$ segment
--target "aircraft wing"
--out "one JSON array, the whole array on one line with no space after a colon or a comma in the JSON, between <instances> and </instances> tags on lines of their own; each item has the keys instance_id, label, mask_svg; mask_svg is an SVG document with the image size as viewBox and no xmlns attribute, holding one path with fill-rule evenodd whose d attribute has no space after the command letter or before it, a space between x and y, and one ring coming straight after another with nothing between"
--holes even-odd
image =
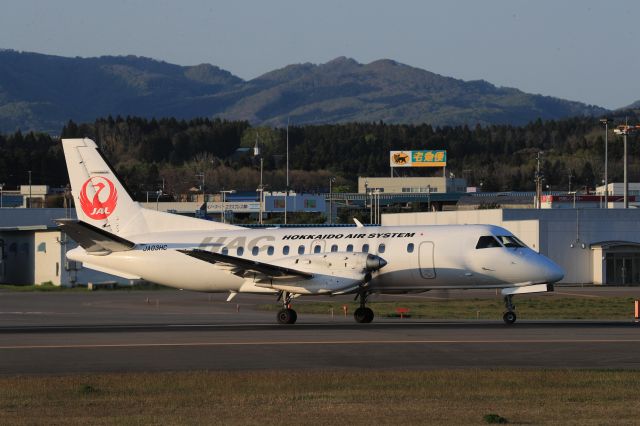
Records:
<instances>
[{"instance_id":1,"label":"aircraft wing","mask_svg":"<svg viewBox=\"0 0 640 426\"><path fill-rule=\"evenodd\" d=\"M71 219L57 219L55 221L61 229L89 253L102 253L106 254L112 252L127 251L133 249L135 243L99 228L84 222Z\"/></svg>"},{"instance_id":2,"label":"aircraft wing","mask_svg":"<svg viewBox=\"0 0 640 426\"><path fill-rule=\"evenodd\" d=\"M194 258L213 264L217 264L221 266L229 268L231 272L242 277L246 272L255 272L272 278L297 277L305 279L313 278L313 274L285 267L257 261L235 257L198 249L191 250L177 250Z\"/></svg>"}]
</instances>

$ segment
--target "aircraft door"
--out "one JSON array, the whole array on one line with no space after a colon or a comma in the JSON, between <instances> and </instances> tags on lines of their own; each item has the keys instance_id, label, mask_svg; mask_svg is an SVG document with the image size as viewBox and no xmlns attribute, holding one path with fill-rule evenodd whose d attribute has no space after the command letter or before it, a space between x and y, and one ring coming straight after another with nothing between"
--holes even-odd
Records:
<instances>
[{"instance_id":1,"label":"aircraft door","mask_svg":"<svg viewBox=\"0 0 640 426\"><path fill-rule=\"evenodd\" d=\"M436 274L434 260L434 243L429 241L425 241L420 243L419 248L419 262L420 274L422 278L427 279L432 279L436 278Z\"/></svg>"}]
</instances>

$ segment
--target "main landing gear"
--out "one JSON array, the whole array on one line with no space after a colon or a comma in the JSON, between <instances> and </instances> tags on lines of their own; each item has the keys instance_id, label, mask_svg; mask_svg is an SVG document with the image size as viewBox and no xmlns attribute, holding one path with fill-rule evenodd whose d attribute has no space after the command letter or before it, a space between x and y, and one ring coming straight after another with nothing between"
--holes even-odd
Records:
<instances>
[{"instance_id":1,"label":"main landing gear","mask_svg":"<svg viewBox=\"0 0 640 426\"><path fill-rule=\"evenodd\" d=\"M356 300L359 296L360 302L360 307L355 310L354 314L354 318L356 322L361 323L371 323L374 318L374 313L371 308L366 307L366 301L369 294L365 291L357 293Z\"/></svg>"},{"instance_id":2,"label":"main landing gear","mask_svg":"<svg viewBox=\"0 0 640 426\"><path fill-rule=\"evenodd\" d=\"M504 301L506 309L507 309L503 316L503 318L504 322L508 325L514 324L517 318L515 311L515 306L512 301L512 295L508 295L504 297Z\"/></svg>"},{"instance_id":3,"label":"main landing gear","mask_svg":"<svg viewBox=\"0 0 640 426\"><path fill-rule=\"evenodd\" d=\"M277 314L277 320L279 324L294 324L297 319L297 315L296 311L291 308L291 304L292 294L284 291L279 294L278 300L281 300L283 305L283 309L279 310Z\"/></svg>"}]
</instances>

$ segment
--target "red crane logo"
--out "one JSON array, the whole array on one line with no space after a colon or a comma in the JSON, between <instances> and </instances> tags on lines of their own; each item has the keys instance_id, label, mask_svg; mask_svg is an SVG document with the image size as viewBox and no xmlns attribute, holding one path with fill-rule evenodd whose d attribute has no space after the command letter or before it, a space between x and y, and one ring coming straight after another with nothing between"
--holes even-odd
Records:
<instances>
[{"instance_id":1,"label":"red crane logo","mask_svg":"<svg viewBox=\"0 0 640 426\"><path fill-rule=\"evenodd\" d=\"M83 211L89 218L96 220L102 220L107 218L115 210L117 202L117 191L114 185L109 179L100 176L90 178L84 183L80 192L80 204ZM94 191L93 199L91 201L87 194L87 190L90 183Z\"/></svg>"}]
</instances>

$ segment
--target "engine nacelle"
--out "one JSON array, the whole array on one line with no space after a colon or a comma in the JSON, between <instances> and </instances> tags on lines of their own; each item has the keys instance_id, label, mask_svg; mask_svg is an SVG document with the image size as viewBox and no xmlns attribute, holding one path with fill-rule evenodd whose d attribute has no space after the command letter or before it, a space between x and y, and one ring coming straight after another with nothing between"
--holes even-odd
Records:
<instances>
[{"instance_id":1,"label":"engine nacelle","mask_svg":"<svg viewBox=\"0 0 640 426\"><path fill-rule=\"evenodd\" d=\"M362 284L371 280L371 274L385 266L387 262L383 259L376 255L365 253L350 253L331 252L333 253L311 254L290 257L278 260L272 263L289 268L310 273L314 277L307 279L302 279L298 276L282 277L271 279L267 282L263 281L254 283L256 286L276 289L299 294L323 294L342 293L354 290Z\"/></svg>"}]
</instances>

